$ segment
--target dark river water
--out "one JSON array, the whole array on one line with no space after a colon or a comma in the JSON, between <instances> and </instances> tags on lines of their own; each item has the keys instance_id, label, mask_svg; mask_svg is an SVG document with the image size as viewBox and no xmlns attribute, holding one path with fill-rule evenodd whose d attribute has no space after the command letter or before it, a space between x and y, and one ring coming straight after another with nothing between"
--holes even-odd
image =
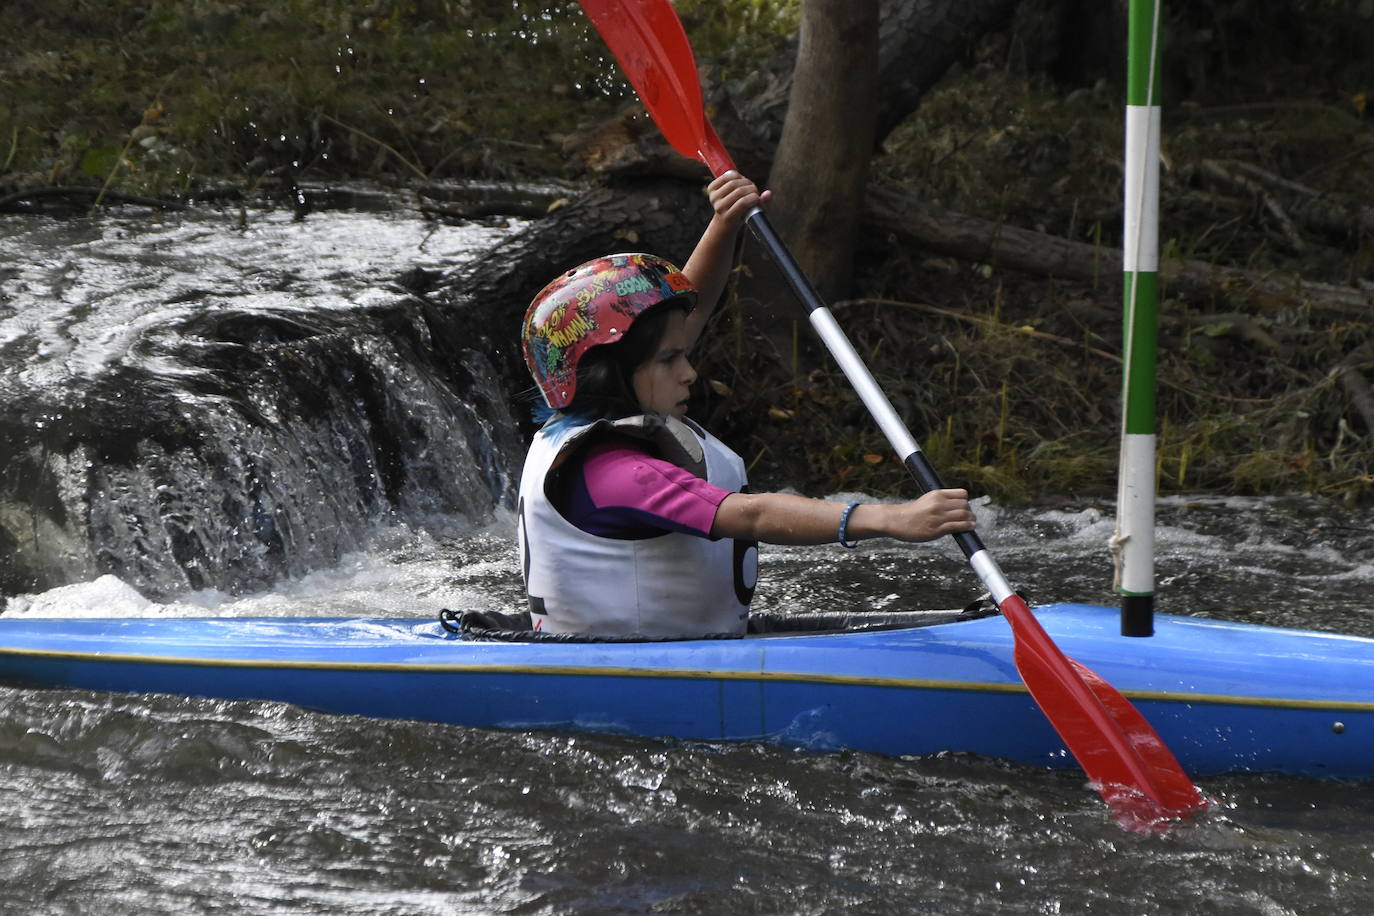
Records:
<instances>
[{"instance_id":1,"label":"dark river water","mask_svg":"<svg viewBox=\"0 0 1374 916\"><path fill-rule=\"evenodd\" d=\"M1374 787L1262 777L1211 779L1201 785L1216 804L1201 820L1160 837L1124 833L1078 775L959 755L913 758L547 733L498 732L320 715L286 705L0 688L0 911L8 913L302 913L321 914L578 913L1369 913L1374 894ZM43 383L58 348L67 374L123 359L139 323L176 296L143 292L121 265L155 243L162 251L204 240L162 283L213 287L245 261L255 263L257 307L279 309L315 294L329 307L367 297L395 263L438 263L467 257L493 240L489 233L421 225L403 213L315 215L302 224L263 214L259 237L215 240L177 216L80 229L93 246L70 263L57 296L36 261L40 248L72 230L32 217L11 217L1 230L12 254L0 301L0 347L41 337L21 368ZM417 513L371 520L341 557L249 592L208 587L152 597L108 573L9 598L5 615L432 615L442 607L512 608L521 602L510 510L500 505L487 513ZM1374 636L1374 514L1307 497L1260 499L1165 499L1159 513L1158 570L1162 610ZM774 548L765 550L758 606L785 611L962 606L978 589L952 544L902 548L868 542L858 548ZM1027 508L980 505L980 530L1012 581L1036 600L1110 602L1111 506L1068 500ZM279 296L272 274L291 277L295 288Z\"/></svg>"}]
</instances>

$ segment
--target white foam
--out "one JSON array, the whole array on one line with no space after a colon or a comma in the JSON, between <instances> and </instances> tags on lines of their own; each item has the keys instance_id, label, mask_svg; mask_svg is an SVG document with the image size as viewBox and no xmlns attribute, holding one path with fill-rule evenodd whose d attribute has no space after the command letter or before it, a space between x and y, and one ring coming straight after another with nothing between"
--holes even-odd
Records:
<instances>
[{"instance_id":1,"label":"white foam","mask_svg":"<svg viewBox=\"0 0 1374 916\"><path fill-rule=\"evenodd\" d=\"M17 596L10 599L5 609L5 617L44 617L63 618L86 617L132 617L159 616L154 611L158 606L143 596L134 588L113 575L105 574L92 581L64 585L38 594Z\"/></svg>"},{"instance_id":2,"label":"white foam","mask_svg":"<svg viewBox=\"0 0 1374 916\"><path fill-rule=\"evenodd\" d=\"M502 511L484 529L442 534L446 524L437 520L433 531L398 525L378 532L370 549L345 556L334 566L280 582L267 591L238 596L212 589L189 592L165 603L149 599L114 575L9 599L4 617L114 617L137 618L214 616L219 617L388 617L433 616L442 608L511 611L523 600L511 513Z\"/></svg>"}]
</instances>

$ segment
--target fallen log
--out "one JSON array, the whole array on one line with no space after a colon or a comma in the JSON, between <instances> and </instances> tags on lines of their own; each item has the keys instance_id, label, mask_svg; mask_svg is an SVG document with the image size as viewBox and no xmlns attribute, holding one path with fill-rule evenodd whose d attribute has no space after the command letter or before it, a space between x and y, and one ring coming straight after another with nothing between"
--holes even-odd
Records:
<instances>
[{"instance_id":1,"label":"fallen log","mask_svg":"<svg viewBox=\"0 0 1374 916\"><path fill-rule=\"evenodd\" d=\"M1118 276L1123 256L1119 248L1084 243L946 210L927 203L904 191L871 186L867 198L866 221L869 231L890 235L902 244L961 259L1040 276L1095 282ZM1374 291L1306 280L1301 277L1190 260L1166 260L1160 265L1161 283L1168 294L1200 302L1221 298L1237 307L1248 306L1261 311L1303 307L1345 318L1366 318L1374 304Z\"/></svg>"},{"instance_id":2,"label":"fallen log","mask_svg":"<svg viewBox=\"0 0 1374 916\"><path fill-rule=\"evenodd\" d=\"M75 214L86 211L94 201L164 210L186 210L187 202L178 199L144 196L90 186L55 186L29 187L0 196L0 212L16 213L55 212L59 215Z\"/></svg>"}]
</instances>

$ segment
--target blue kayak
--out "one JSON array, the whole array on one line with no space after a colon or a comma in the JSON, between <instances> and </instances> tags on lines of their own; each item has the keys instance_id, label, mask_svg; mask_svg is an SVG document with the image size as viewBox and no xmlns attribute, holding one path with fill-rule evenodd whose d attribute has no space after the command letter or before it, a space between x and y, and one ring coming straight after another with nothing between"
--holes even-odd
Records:
<instances>
[{"instance_id":1,"label":"blue kayak","mask_svg":"<svg viewBox=\"0 0 1374 916\"><path fill-rule=\"evenodd\" d=\"M0 619L0 681L14 685L285 702L329 713L430 721L470 727L583 731L709 741L767 741L822 750L846 748L896 755L966 752L1055 767L1076 765L1016 674L1011 629L1000 616L913 615L912 622L841 631L817 630L669 642L578 642L475 638L431 618L246 618ZM1374 778L1374 639L1160 615L1153 638L1120 637L1117 609L1077 604L1040 606L1035 615L1066 654L1091 668L1133 701L1192 776L1253 772L1361 780Z\"/></svg>"}]
</instances>

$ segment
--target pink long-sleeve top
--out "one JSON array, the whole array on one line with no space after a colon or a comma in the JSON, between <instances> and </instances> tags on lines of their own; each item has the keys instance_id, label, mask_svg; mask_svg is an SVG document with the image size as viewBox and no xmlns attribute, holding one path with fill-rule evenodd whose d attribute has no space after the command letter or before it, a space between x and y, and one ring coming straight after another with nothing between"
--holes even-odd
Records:
<instances>
[{"instance_id":1,"label":"pink long-sleeve top","mask_svg":"<svg viewBox=\"0 0 1374 916\"><path fill-rule=\"evenodd\" d=\"M581 469L567 468L557 492L551 494L556 508L576 527L596 536L628 540L648 538L672 531L708 538L717 510L729 492L647 452L639 442L622 437L613 437L590 445L580 459Z\"/></svg>"}]
</instances>

